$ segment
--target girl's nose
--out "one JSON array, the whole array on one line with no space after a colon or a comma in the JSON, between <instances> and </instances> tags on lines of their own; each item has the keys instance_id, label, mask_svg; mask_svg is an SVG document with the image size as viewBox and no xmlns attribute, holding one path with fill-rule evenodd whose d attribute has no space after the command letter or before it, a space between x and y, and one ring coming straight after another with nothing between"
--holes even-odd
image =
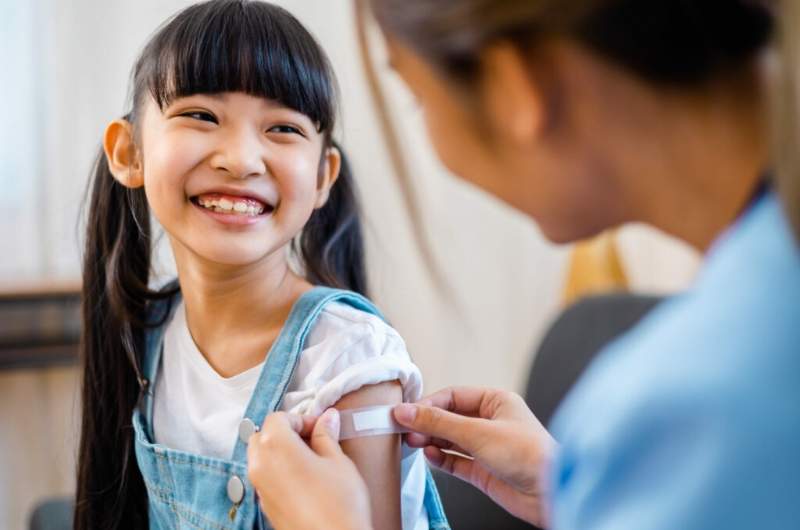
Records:
<instances>
[{"instance_id":1,"label":"girl's nose","mask_svg":"<svg viewBox=\"0 0 800 530\"><path fill-rule=\"evenodd\" d=\"M265 174L267 170L265 159L266 154L264 145L260 142L260 138L256 138L254 134L247 132L243 132L239 134L232 134L221 143L209 161L214 169L225 171L233 177L242 179L261 176Z\"/></svg>"}]
</instances>

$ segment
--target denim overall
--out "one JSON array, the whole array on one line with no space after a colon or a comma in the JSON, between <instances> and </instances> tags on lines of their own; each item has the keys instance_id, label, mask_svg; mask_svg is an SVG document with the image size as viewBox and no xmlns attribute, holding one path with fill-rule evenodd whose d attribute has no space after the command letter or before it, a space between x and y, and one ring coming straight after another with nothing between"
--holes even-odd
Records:
<instances>
[{"instance_id":1,"label":"denim overall","mask_svg":"<svg viewBox=\"0 0 800 530\"><path fill-rule=\"evenodd\" d=\"M254 490L247 478L246 443L234 432L229 434L237 440L232 456L226 460L182 452L154 443L153 426L153 389L161 355L164 330L176 305L177 295L170 300L155 302L150 311L151 322L160 323L147 334L143 371L146 391L133 416L136 458L148 492L150 528L155 530L168 529L198 529L207 530L272 528L259 509ZM317 318L327 304L336 301L383 318L380 312L368 300L354 293L321 287L316 287L303 295L295 304L279 336L269 353L244 417L259 426L268 414L278 409L292 377L306 338ZM428 469L424 499L431 529L450 530L437 490Z\"/></svg>"}]
</instances>

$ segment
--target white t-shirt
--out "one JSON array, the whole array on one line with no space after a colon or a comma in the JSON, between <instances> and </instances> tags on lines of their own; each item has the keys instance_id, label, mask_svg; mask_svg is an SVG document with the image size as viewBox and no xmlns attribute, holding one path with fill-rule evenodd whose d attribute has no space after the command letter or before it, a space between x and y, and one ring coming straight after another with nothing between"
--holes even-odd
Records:
<instances>
[{"instance_id":1,"label":"white t-shirt","mask_svg":"<svg viewBox=\"0 0 800 530\"><path fill-rule=\"evenodd\" d=\"M412 362L402 339L397 332L378 317L343 304L334 302L325 307L308 335L293 376L282 403L281 410L297 413L318 415L345 395L367 385L396 380L402 384L404 401L416 401L422 395L422 380L420 371ZM155 386L153 426L156 443L178 450L223 459L231 458L238 435L238 428L258 382L264 363L229 378L221 377L209 364L194 342L187 325L184 305L181 301L165 331L163 352ZM403 529L428 529L427 515L423 505L426 473L425 460L421 452L404 446L401 467L401 484Z\"/></svg>"}]
</instances>

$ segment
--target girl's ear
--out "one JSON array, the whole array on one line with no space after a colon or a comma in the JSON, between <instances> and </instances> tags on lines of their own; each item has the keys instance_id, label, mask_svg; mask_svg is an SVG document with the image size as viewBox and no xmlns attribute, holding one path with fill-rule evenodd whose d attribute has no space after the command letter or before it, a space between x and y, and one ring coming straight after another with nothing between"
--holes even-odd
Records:
<instances>
[{"instance_id":1,"label":"girl's ear","mask_svg":"<svg viewBox=\"0 0 800 530\"><path fill-rule=\"evenodd\" d=\"M328 147L320 173L317 201L316 200L315 209L319 209L325 205L330 195L330 190L337 180L340 172L342 159L340 151L335 147Z\"/></svg>"},{"instance_id":2,"label":"girl's ear","mask_svg":"<svg viewBox=\"0 0 800 530\"><path fill-rule=\"evenodd\" d=\"M128 188L140 188L144 183L142 165L136 153L132 124L128 121L123 119L119 119L111 122L107 127L105 131L103 145L110 172L119 183Z\"/></svg>"}]
</instances>

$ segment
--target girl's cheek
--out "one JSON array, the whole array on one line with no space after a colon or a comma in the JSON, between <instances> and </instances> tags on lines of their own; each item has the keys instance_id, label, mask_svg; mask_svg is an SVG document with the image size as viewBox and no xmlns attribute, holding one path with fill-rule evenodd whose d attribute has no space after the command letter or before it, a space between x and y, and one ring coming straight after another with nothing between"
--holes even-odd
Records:
<instances>
[{"instance_id":1,"label":"girl's cheek","mask_svg":"<svg viewBox=\"0 0 800 530\"><path fill-rule=\"evenodd\" d=\"M312 201L316 196L318 181L318 161L310 156L286 158L273 166L272 170L280 188L281 195L285 200L302 201Z\"/></svg>"},{"instance_id":2,"label":"girl's cheek","mask_svg":"<svg viewBox=\"0 0 800 530\"><path fill-rule=\"evenodd\" d=\"M166 143L147 152L145 167L145 182L154 188L159 188L162 192L168 191L170 187L175 187L176 191L183 192L183 186L187 177L191 171L198 163L198 156L192 150L182 149L178 146Z\"/></svg>"}]
</instances>

